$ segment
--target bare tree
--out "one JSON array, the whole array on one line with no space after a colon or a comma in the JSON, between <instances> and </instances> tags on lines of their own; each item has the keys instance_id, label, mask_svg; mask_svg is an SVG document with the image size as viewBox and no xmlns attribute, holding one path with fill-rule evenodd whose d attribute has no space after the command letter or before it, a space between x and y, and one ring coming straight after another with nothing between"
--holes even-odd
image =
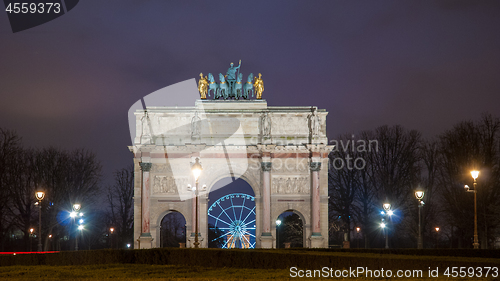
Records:
<instances>
[{"instance_id":1,"label":"bare tree","mask_svg":"<svg viewBox=\"0 0 500 281\"><path fill-rule=\"evenodd\" d=\"M118 242L123 243L133 240L133 205L134 183L134 172L132 164L131 166L122 169L115 172L115 181L114 185L108 187L107 199L109 206L110 218L110 222L115 229L119 238Z\"/></svg>"},{"instance_id":2,"label":"bare tree","mask_svg":"<svg viewBox=\"0 0 500 281\"><path fill-rule=\"evenodd\" d=\"M10 194L12 190L10 185L14 182L12 169L15 168L14 162L21 148L21 138L13 131L0 128L0 249L4 250L8 238L10 237L9 232L11 229L13 223L12 218Z\"/></svg>"},{"instance_id":3,"label":"bare tree","mask_svg":"<svg viewBox=\"0 0 500 281\"><path fill-rule=\"evenodd\" d=\"M473 228L473 196L464 192L464 185L472 186L471 170L480 170L477 192L478 216L478 229L482 247L486 248L489 240L492 239L492 230L500 224L498 219L500 215L498 208L494 208L500 204L500 190L499 186L500 178L500 120L486 113L479 122L465 121L458 124L440 136L440 151L443 156L439 180L442 192L443 208L447 218L457 229L459 240L459 248L465 243L464 236L469 242ZM468 246L472 243L467 242Z\"/></svg>"},{"instance_id":4,"label":"bare tree","mask_svg":"<svg viewBox=\"0 0 500 281\"><path fill-rule=\"evenodd\" d=\"M407 224L401 219L406 219L411 212L408 202L412 196L414 190L419 183L420 171L420 155L419 151L420 147L421 137L420 133L414 130L407 130L400 126L396 125L391 127L387 126L382 126L373 131L365 131L362 135L365 140L377 140L377 150L367 154L367 158L366 175L369 183L375 192L375 208L381 210L383 203L390 203L395 215L391 217L389 228L391 236L398 232L397 241L402 241L406 239L411 239L406 228Z\"/></svg>"},{"instance_id":5,"label":"bare tree","mask_svg":"<svg viewBox=\"0 0 500 281\"><path fill-rule=\"evenodd\" d=\"M355 140L349 135L340 136L335 147L329 155L329 171L328 175L329 193L329 201L330 217L335 216L340 218L343 222L341 231L347 234L347 241L350 241L350 228L352 220L353 210L353 202L357 193L360 182L361 168L364 168L364 164L361 166L355 162L358 157L359 153L356 148Z\"/></svg>"}]
</instances>

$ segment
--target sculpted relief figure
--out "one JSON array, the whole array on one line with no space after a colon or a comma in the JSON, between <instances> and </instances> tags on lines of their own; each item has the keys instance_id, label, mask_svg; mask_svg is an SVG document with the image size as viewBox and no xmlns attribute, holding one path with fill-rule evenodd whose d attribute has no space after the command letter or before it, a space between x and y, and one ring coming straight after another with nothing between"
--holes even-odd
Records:
<instances>
[{"instance_id":1,"label":"sculpted relief figure","mask_svg":"<svg viewBox=\"0 0 500 281\"><path fill-rule=\"evenodd\" d=\"M308 177L287 177L285 178L281 177L277 177L272 179L272 193L277 194L275 193L282 194L308 194L309 192Z\"/></svg>"}]
</instances>

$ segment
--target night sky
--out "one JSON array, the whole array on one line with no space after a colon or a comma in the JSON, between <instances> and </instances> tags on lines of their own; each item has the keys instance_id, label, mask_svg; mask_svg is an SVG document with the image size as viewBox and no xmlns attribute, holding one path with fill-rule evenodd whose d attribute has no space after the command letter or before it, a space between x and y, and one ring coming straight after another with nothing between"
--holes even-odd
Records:
<instances>
[{"instance_id":1,"label":"night sky","mask_svg":"<svg viewBox=\"0 0 500 281\"><path fill-rule=\"evenodd\" d=\"M0 13L0 127L17 131L26 146L44 147L50 145L66 149L85 148L95 152L104 166L105 182L110 182L111 173L132 163L132 155L127 148L130 142L127 112L130 106L142 97L168 85L198 77L199 73L225 73L230 63L242 60L241 71L245 78L250 73L262 73L265 86L263 97L269 105L318 106L329 111L327 126L330 140L343 133L372 129L378 126L400 124L409 129L418 129L426 137L432 137L462 120L478 119L483 111L499 116L500 100L500 1L176 1L97 1L83 0L66 15L45 24L13 34L5 11Z\"/></svg>"}]
</instances>

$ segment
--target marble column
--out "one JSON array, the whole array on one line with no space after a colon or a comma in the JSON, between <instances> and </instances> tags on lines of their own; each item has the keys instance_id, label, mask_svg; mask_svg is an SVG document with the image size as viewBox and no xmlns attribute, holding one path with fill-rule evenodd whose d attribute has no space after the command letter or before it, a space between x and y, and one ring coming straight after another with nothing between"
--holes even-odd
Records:
<instances>
[{"instance_id":1,"label":"marble column","mask_svg":"<svg viewBox=\"0 0 500 281\"><path fill-rule=\"evenodd\" d=\"M270 173L272 166L272 162L261 162L262 174L262 183L263 187L262 191L263 205L263 217L262 221L263 223L262 227L261 244L262 248L272 248L273 240L271 230L271 190Z\"/></svg>"},{"instance_id":2,"label":"marble column","mask_svg":"<svg viewBox=\"0 0 500 281\"><path fill-rule=\"evenodd\" d=\"M271 198L270 173L272 165L271 162L262 162L261 165L263 173L263 233L271 233L271 211L270 202Z\"/></svg>"},{"instance_id":3,"label":"marble column","mask_svg":"<svg viewBox=\"0 0 500 281\"><path fill-rule=\"evenodd\" d=\"M150 232L150 170L153 164L141 162L140 165L142 172L142 178L141 201L141 234L139 238L139 246L141 249L146 248L152 248L152 243L153 239Z\"/></svg>"},{"instance_id":4,"label":"marble column","mask_svg":"<svg viewBox=\"0 0 500 281\"><path fill-rule=\"evenodd\" d=\"M311 162L310 165L312 181L311 193L312 195L312 236L321 236L320 221L320 187L319 172L321 168L321 162Z\"/></svg>"}]
</instances>

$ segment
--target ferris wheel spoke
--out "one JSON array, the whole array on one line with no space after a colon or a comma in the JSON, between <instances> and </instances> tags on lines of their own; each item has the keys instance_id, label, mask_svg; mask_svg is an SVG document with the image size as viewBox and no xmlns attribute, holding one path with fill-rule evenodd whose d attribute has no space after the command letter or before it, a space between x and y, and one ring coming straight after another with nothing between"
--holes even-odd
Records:
<instances>
[{"instance_id":1,"label":"ferris wheel spoke","mask_svg":"<svg viewBox=\"0 0 500 281\"><path fill-rule=\"evenodd\" d=\"M245 226L251 223L257 221L255 219L247 223L243 224L243 226Z\"/></svg>"},{"instance_id":2,"label":"ferris wheel spoke","mask_svg":"<svg viewBox=\"0 0 500 281\"><path fill-rule=\"evenodd\" d=\"M230 225L230 223L227 223L227 222L223 220L218 217L216 217L210 214L207 214L217 220L222 222L228 225Z\"/></svg>"},{"instance_id":3,"label":"ferris wheel spoke","mask_svg":"<svg viewBox=\"0 0 500 281\"><path fill-rule=\"evenodd\" d=\"M230 197L231 204L231 208L233 212L234 217L235 221L237 217L236 218L235 207L233 200L233 199L234 198Z\"/></svg>"},{"instance_id":4,"label":"ferris wheel spoke","mask_svg":"<svg viewBox=\"0 0 500 281\"><path fill-rule=\"evenodd\" d=\"M213 241L217 240L229 234L230 234L230 232L226 232L226 233L212 240Z\"/></svg>"},{"instance_id":5,"label":"ferris wheel spoke","mask_svg":"<svg viewBox=\"0 0 500 281\"><path fill-rule=\"evenodd\" d=\"M251 235L251 234L247 232L248 233L245 233L245 235L242 235L246 241L247 241L249 245L251 244L248 238L247 239L246 234L250 235Z\"/></svg>"},{"instance_id":6,"label":"ferris wheel spoke","mask_svg":"<svg viewBox=\"0 0 500 281\"><path fill-rule=\"evenodd\" d=\"M231 222L231 223L235 221L230 217L222 206L221 205L220 207L220 203L216 203L219 204L219 206L224 214L226 215Z\"/></svg>"},{"instance_id":7,"label":"ferris wheel spoke","mask_svg":"<svg viewBox=\"0 0 500 281\"><path fill-rule=\"evenodd\" d=\"M242 214L243 214L243 210L245 206L246 197L243 197L243 201L241 210L239 219L241 222Z\"/></svg>"},{"instance_id":8,"label":"ferris wheel spoke","mask_svg":"<svg viewBox=\"0 0 500 281\"><path fill-rule=\"evenodd\" d=\"M226 241L222 247L223 248L227 248L227 245L230 240L226 240Z\"/></svg>"},{"instance_id":9,"label":"ferris wheel spoke","mask_svg":"<svg viewBox=\"0 0 500 281\"><path fill-rule=\"evenodd\" d=\"M243 222L247 220L247 218L251 215L249 214L253 214L251 213L255 210L255 206L252 210L252 211L249 212L243 221Z\"/></svg>"}]
</instances>

